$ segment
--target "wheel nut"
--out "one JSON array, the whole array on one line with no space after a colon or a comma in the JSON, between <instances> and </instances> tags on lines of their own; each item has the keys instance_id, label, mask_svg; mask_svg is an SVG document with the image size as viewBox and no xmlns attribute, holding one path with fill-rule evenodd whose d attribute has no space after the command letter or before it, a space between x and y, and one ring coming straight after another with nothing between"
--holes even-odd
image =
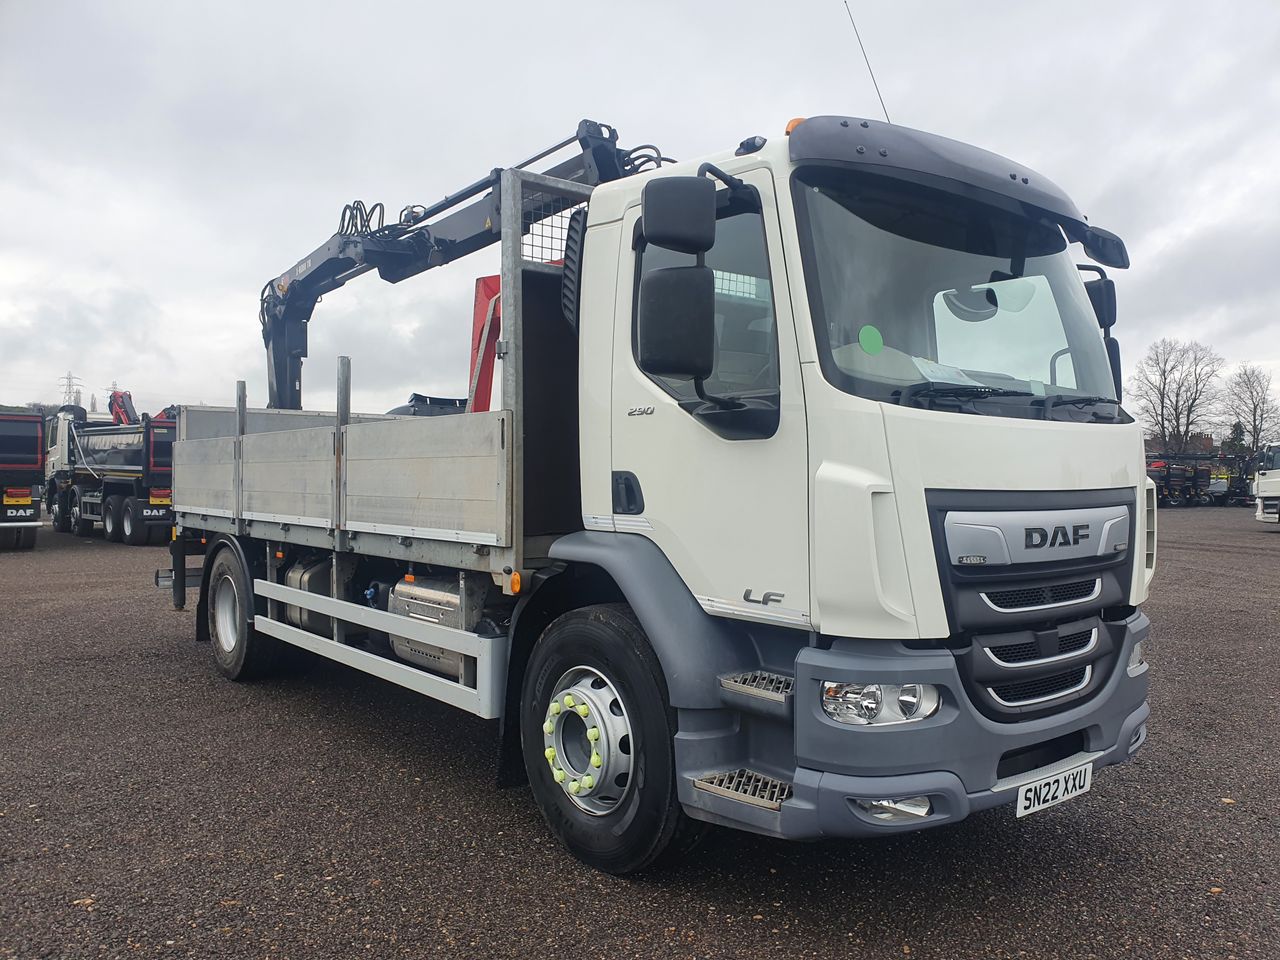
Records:
<instances>
[{"instance_id":1,"label":"wheel nut","mask_svg":"<svg viewBox=\"0 0 1280 960\"><path fill-rule=\"evenodd\" d=\"M594 783L594 779L590 774L582 776L581 781L582 787L587 790L593 789Z\"/></svg>"},{"instance_id":2,"label":"wheel nut","mask_svg":"<svg viewBox=\"0 0 1280 960\"><path fill-rule=\"evenodd\" d=\"M581 785L578 780L574 780L569 783L568 789L571 794L576 796L581 792Z\"/></svg>"},{"instance_id":3,"label":"wheel nut","mask_svg":"<svg viewBox=\"0 0 1280 960\"><path fill-rule=\"evenodd\" d=\"M593 752L590 759L590 762L592 766L598 769L602 766L602 756L597 752Z\"/></svg>"},{"instance_id":4,"label":"wheel nut","mask_svg":"<svg viewBox=\"0 0 1280 960\"><path fill-rule=\"evenodd\" d=\"M553 777L556 783L563 783L566 778L566 774L564 770L560 769L555 769L553 772Z\"/></svg>"},{"instance_id":5,"label":"wheel nut","mask_svg":"<svg viewBox=\"0 0 1280 960\"><path fill-rule=\"evenodd\" d=\"M588 740L594 743L598 741L600 737L600 732L598 727L592 727L588 729L587 734Z\"/></svg>"},{"instance_id":6,"label":"wheel nut","mask_svg":"<svg viewBox=\"0 0 1280 960\"><path fill-rule=\"evenodd\" d=\"M545 758L549 761L554 761L556 755L556 751L554 747L547 747L544 753Z\"/></svg>"},{"instance_id":7,"label":"wheel nut","mask_svg":"<svg viewBox=\"0 0 1280 960\"><path fill-rule=\"evenodd\" d=\"M588 716L589 712L589 708L587 704L583 704L579 705L576 709L579 716L584 718Z\"/></svg>"},{"instance_id":8,"label":"wheel nut","mask_svg":"<svg viewBox=\"0 0 1280 960\"><path fill-rule=\"evenodd\" d=\"M574 697L570 694L566 694L563 698L563 703L566 708L571 708L575 705L575 701Z\"/></svg>"},{"instance_id":9,"label":"wheel nut","mask_svg":"<svg viewBox=\"0 0 1280 960\"><path fill-rule=\"evenodd\" d=\"M543 728L544 734L548 735L552 734L554 730L554 726L551 720L548 720L544 723Z\"/></svg>"},{"instance_id":10,"label":"wheel nut","mask_svg":"<svg viewBox=\"0 0 1280 960\"><path fill-rule=\"evenodd\" d=\"M550 705L550 713L553 715L558 715L561 711L562 708L560 703L557 701L553 701Z\"/></svg>"}]
</instances>

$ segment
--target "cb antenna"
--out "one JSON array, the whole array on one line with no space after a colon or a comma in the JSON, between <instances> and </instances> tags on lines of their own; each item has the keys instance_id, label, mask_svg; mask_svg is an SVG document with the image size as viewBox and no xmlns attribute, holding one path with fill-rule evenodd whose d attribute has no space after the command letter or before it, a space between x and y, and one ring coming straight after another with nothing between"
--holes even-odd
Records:
<instances>
[{"instance_id":1,"label":"cb antenna","mask_svg":"<svg viewBox=\"0 0 1280 960\"><path fill-rule=\"evenodd\" d=\"M886 106L864 45L861 39L856 23L849 6L848 0L844 0L844 5L857 39L876 92L887 123L891 123Z\"/></svg>"}]
</instances>

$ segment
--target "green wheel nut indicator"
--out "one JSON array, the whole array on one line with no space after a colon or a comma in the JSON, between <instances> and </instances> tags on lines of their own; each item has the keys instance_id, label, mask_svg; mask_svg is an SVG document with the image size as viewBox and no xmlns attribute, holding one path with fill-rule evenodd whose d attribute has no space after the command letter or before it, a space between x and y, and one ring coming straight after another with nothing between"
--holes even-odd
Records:
<instances>
[{"instance_id":1,"label":"green wheel nut indicator","mask_svg":"<svg viewBox=\"0 0 1280 960\"><path fill-rule=\"evenodd\" d=\"M568 789L571 794L576 795L580 793L581 789L581 784L577 779L569 783Z\"/></svg>"},{"instance_id":2,"label":"green wheel nut indicator","mask_svg":"<svg viewBox=\"0 0 1280 960\"><path fill-rule=\"evenodd\" d=\"M592 727L588 729L587 734L588 740L594 743L600 739L600 732L598 727Z\"/></svg>"},{"instance_id":3,"label":"green wheel nut indicator","mask_svg":"<svg viewBox=\"0 0 1280 960\"><path fill-rule=\"evenodd\" d=\"M553 773L553 777L556 783L563 783L566 778L565 770L557 769Z\"/></svg>"},{"instance_id":4,"label":"green wheel nut indicator","mask_svg":"<svg viewBox=\"0 0 1280 960\"><path fill-rule=\"evenodd\" d=\"M582 777L581 782L584 789L590 790L594 785L594 778L590 775L586 775Z\"/></svg>"},{"instance_id":5,"label":"green wheel nut indicator","mask_svg":"<svg viewBox=\"0 0 1280 960\"><path fill-rule=\"evenodd\" d=\"M549 761L554 761L556 755L556 751L554 747L547 747L544 753L545 758Z\"/></svg>"},{"instance_id":6,"label":"green wheel nut indicator","mask_svg":"<svg viewBox=\"0 0 1280 960\"><path fill-rule=\"evenodd\" d=\"M558 715L561 711L561 704L557 701L553 701L550 705L550 713L553 715Z\"/></svg>"},{"instance_id":7,"label":"green wheel nut indicator","mask_svg":"<svg viewBox=\"0 0 1280 960\"><path fill-rule=\"evenodd\" d=\"M574 697L570 694L566 694L563 698L563 703L565 707L571 708L575 705L575 701Z\"/></svg>"},{"instance_id":8,"label":"green wheel nut indicator","mask_svg":"<svg viewBox=\"0 0 1280 960\"><path fill-rule=\"evenodd\" d=\"M592 766L598 769L602 766L602 756L597 752L593 752L590 759L590 762Z\"/></svg>"},{"instance_id":9,"label":"green wheel nut indicator","mask_svg":"<svg viewBox=\"0 0 1280 960\"><path fill-rule=\"evenodd\" d=\"M548 720L544 723L543 728L544 734L551 735L554 730L554 726L551 720Z\"/></svg>"},{"instance_id":10,"label":"green wheel nut indicator","mask_svg":"<svg viewBox=\"0 0 1280 960\"><path fill-rule=\"evenodd\" d=\"M589 708L587 704L583 703L585 704L578 705L576 709L579 716L584 718L588 716L589 712Z\"/></svg>"}]
</instances>

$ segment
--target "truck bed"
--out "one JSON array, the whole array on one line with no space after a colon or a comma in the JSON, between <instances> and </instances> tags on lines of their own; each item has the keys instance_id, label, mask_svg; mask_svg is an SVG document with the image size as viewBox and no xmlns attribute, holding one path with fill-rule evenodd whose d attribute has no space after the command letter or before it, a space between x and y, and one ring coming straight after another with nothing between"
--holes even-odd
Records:
<instances>
[{"instance_id":1,"label":"truck bed","mask_svg":"<svg viewBox=\"0 0 1280 960\"><path fill-rule=\"evenodd\" d=\"M510 412L503 411L431 417L352 416L347 424L334 414L272 410L244 410L242 419L234 408L182 407L174 453L173 497L176 522L182 526L476 570L498 570L510 561L512 542Z\"/></svg>"}]
</instances>

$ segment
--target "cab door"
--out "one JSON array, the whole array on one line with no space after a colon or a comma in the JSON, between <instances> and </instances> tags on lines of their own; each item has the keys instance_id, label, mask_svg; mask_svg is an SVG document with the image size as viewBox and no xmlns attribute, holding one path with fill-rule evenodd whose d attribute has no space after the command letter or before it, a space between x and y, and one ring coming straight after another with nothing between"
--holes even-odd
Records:
<instances>
[{"instance_id":1,"label":"cab door","mask_svg":"<svg viewBox=\"0 0 1280 960\"><path fill-rule=\"evenodd\" d=\"M765 169L741 175L749 190L718 192L716 241L704 260L714 273L716 350L713 372L703 383L703 400L692 381L649 376L638 367L634 350L639 279L651 269L694 264L694 257L646 244L641 234L639 205L628 210L623 222L623 261L617 289L612 414L613 518L599 518L618 532L648 537L659 546L708 614L800 627L810 625L806 426L795 332L789 302L773 183Z\"/></svg>"}]
</instances>

